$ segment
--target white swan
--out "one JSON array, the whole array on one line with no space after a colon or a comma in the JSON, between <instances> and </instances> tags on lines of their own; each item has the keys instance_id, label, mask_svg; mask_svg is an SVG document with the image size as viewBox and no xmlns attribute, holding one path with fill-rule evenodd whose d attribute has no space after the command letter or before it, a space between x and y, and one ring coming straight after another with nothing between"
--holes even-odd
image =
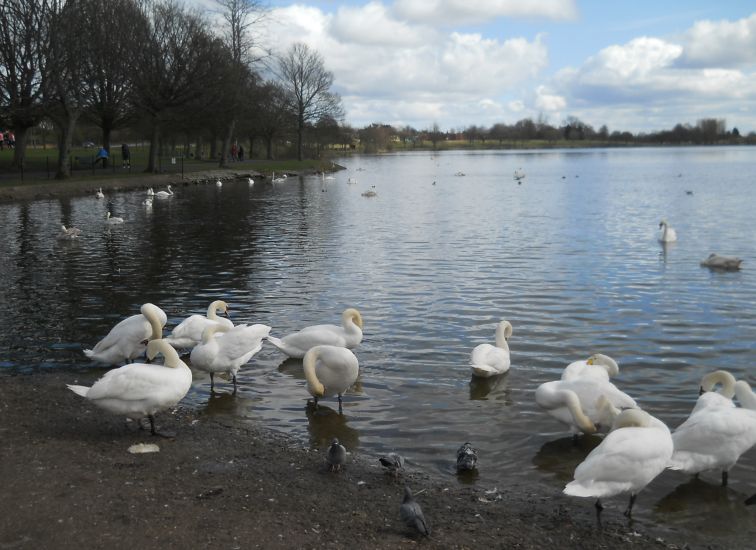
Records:
<instances>
[{"instance_id":1,"label":"white swan","mask_svg":"<svg viewBox=\"0 0 756 550\"><path fill-rule=\"evenodd\" d=\"M120 217L112 217L110 211L107 211L106 216L106 223L112 225L118 224L122 224L124 223L124 219Z\"/></svg>"},{"instance_id":2,"label":"white swan","mask_svg":"<svg viewBox=\"0 0 756 550\"><path fill-rule=\"evenodd\" d=\"M202 332L202 342L195 346L190 355L190 359L192 366L209 373L211 382L211 392L214 388L214 372L226 372L232 376L234 391L236 391L237 385L236 375L242 365L246 364L262 347L262 340L270 333L271 327L259 323L251 326L239 325L230 329L223 325L216 324L209 326ZM223 331L222 337L215 337L216 331Z\"/></svg>"},{"instance_id":3,"label":"white swan","mask_svg":"<svg viewBox=\"0 0 756 550\"><path fill-rule=\"evenodd\" d=\"M664 423L639 408L622 411L615 420L611 431L601 443L586 458L575 470L574 480L566 485L563 493L573 496L597 498L596 507L600 517L601 506L600 499L628 492L630 493L629 505L625 512L625 516L631 516L636 495L658 475L664 470L673 452L672 436Z\"/></svg>"},{"instance_id":4,"label":"white swan","mask_svg":"<svg viewBox=\"0 0 756 550\"><path fill-rule=\"evenodd\" d=\"M66 239L68 240L78 238L81 234L81 230L74 227L68 228L67 229L65 225L61 225L61 231L58 235L57 239Z\"/></svg>"},{"instance_id":5,"label":"white swan","mask_svg":"<svg viewBox=\"0 0 756 550\"><path fill-rule=\"evenodd\" d=\"M103 191L102 193L102 188L99 188L97 192L96 193L96 198L101 199L105 197Z\"/></svg>"},{"instance_id":6,"label":"white swan","mask_svg":"<svg viewBox=\"0 0 756 550\"><path fill-rule=\"evenodd\" d=\"M706 259L702 261L700 265L702 266L720 270L733 271L739 270L743 260L734 256L727 256L719 255L715 253L711 253Z\"/></svg>"},{"instance_id":7,"label":"white swan","mask_svg":"<svg viewBox=\"0 0 756 550\"><path fill-rule=\"evenodd\" d=\"M109 371L90 387L75 385L67 385L71 391L86 398L98 406L112 413L123 415L138 421L145 417L149 418L152 434L156 435L153 415L177 404L186 394L191 387L192 373L185 363L181 361L176 351L165 340L157 339L151 341L147 346L147 357L151 360L160 352L165 358L164 365L134 363Z\"/></svg>"},{"instance_id":8,"label":"white swan","mask_svg":"<svg viewBox=\"0 0 756 550\"><path fill-rule=\"evenodd\" d=\"M526 176L524 172L521 168L519 168L514 171L514 173L513 177L515 181L523 180Z\"/></svg>"},{"instance_id":9,"label":"white swan","mask_svg":"<svg viewBox=\"0 0 756 550\"><path fill-rule=\"evenodd\" d=\"M250 176L248 179L248 183L250 187L254 186L254 181Z\"/></svg>"},{"instance_id":10,"label":"white swan","mask_svg":"<svg viewBox=\"0 0 756 550\"><path fill-rule=\"evenodd\" d=\"M143 353L145 349L145 340L162 339L162 327L167 323L167 316L160 308L150 303L146 303L140 307L141 314L131 316L117 323L104 338L96 344L92 350L85 349L84 354L91 359L107 364L115 365L132 360Z\"/></svg>"},{"instance_id":11,"label":"white swan","mask_svg":"<svg viewBox=\"0 0 756 550\"><path fill-rule=\"evenodd\" d=\"M174 194L172 190L171 185L167 185L167 190L165 191L161 190L155 193L155 196L159 198L168 198Z\"/></svg>"},{"instance_id":12,"label":"white swan","mask_svg":"<svg viewBox=\"0 0 756 550\"><path fill-rule=\"evenodd\" d=\"M733 375L726 371L722 370L718 370L707 374L701 380L699 391L699 397L691 413L694 413L705 408L718 408L722 407L731 408L736 406L732 400L736 393L737 382ZM714 391L715 386L720 386L719 391Z\"/></svg>"},{"instance_id":13,"label":"white swan","mask_svg":"<svg viewBox=\"0 0 756 550\"><path fill-rule=\"evenodd\" d=\"M362 193L361 192L361 196L366 197L373 197L377 196L377 192L371 189Z\"/></svg>"},{"instance_id":14,"label":"white swan","mask_svg":"<svg viewBox=\"0 0 756 550\"><path fill-rule=\"evenodd\" d=\"M142 204L146 206L147 207L151 207L153 204L153 199L152 197L148 197L143 200Z\"/></svg>"},{"instance_id":15,"label":"white swan","mask_svg":"<svg viewBox=\"0 0 756 550\"><path fill-rule=\"evenodd\" d=\"M150 197L155 195L154 191L152 187L149 187L146 193Z\"/></svg>"},{"instance_id":16,"label":"white swan","mask_svg":"<svg viewBox=\"0 0 756 550\"><path fill-rule=\"evenodd\" d=\"M192 315L185 319L173 329L170 335L166 339L171 345L179 349L193 347L202 341L203 330L211 326L221 326L231 330L235 325L228 319L217 316L218 311L228 314L229 305L224 301L220 300L215 300L208 306L206 316L196 314Z\"/></svg>"},{"instance_id":17,"label":"white swan","mask_svg":"<svg viewBox=\"0 0 756 550\"><path fill-rule=\"evenodd\" d=\"M602 396L616 409L634 408L638 406L631 397L620 390L613 384L607 380L587 376L568 380L560 380L543 383L536 390L535 397L536 403L557 420L567 425L573 434L584 433L589 434L609 429L613 417L602 403Z\"/></svg>"},{"instance_id":18,"label":"white swan","mask_svg":"<svg viewBox=\"0 0 756 550\"><path fill-rule=\"evenodd\" d=\"M748 383L742 379L736 382L735 394L742 407L751 410L756 410L756 396Z\"/></svg>"},{"instance_id":19,"label":"white swan","mask_svg":"<svg viewBox=\"0 0 756 550\"><path fill-rule=\"evenodd\" d=\"M503 320L498 323L496 330L495 345L484 343L475 347L471 353L470 360L473 375L484 378L506 373L510 367L510 353L508 344L508 340L512 334L512 324L505 320Z\"/></svg>"},{"instance_id":20,"label":"white swan","mask_svg":"<svg viewBox=\"0 0 756 550\"><path fill-rule=\"evenodd\" d=\"M360 343L363 335L362 331L363 321L359 311L353 308L348 308L342 314L342 326L330 325L318 325L306 327L298 332L288 335L280 339L271 336L267 339L280 350L291 358L303 358L309 349L317 345L327 345L343 347L351 349Z\"/></svg>"},{"instance_id":21,"label":"white swan","mask_svg":"<svg viewBox=\"0 0 756 550\"><path fill-rule=\"evenodd\" d=\"M663 243L673 242L677 240L676 231L671 227L668 224L664 219L659 223L659 227L662 231L660 236L659 241Z\"/></svg>"},{"instance_id":22,"label":"white swan","mask_svg":"<svg viewBox=\"0 0 756 550\"><path fill-rule=\"evenodd\" d=\"M330 345L317 345L309 350L305 355L303 361L303 367L307 390L314 398L316 406L320 398L338 395L339 412L342 413L342 396L345 391L354 384L357 379L359 371L359 365L357 357L348 348Z\"/></svg>"},{"instance_id":23,"label":"white swan","mask_svg":"<svg viewBox=\"0 0 756 550\"><path fill-rule=\"evenodd\" d=\"M223 184L221 180L219 178L216 182L216 186L220 188Z\"/></svg>"},{"instance_id":24,"label":"white swan","mask_svg":"<svg viewBox=\"0 0 756 550\"><path fill-rule=\"evenodd\" d=\"M275 176L275 172L273 172L272 175L272 182L275 183L281 183L285 182L285 181L288 176L285 173L282 177L276 178Z\"/></svg>"},{"instance_id":25,"label":"white swan","mask_svg":"<svg viewBox=\"0 0 756 550\"><path fill-rule=\"evenodd\" d=\"M617 362L609 356L602 354L594 354L586 360L581 360L570 363L564 370L561 376L561 380L571 380L585 376L601 380L608 381L619 373L619 368Z\"/></svg>"}]
</instances>

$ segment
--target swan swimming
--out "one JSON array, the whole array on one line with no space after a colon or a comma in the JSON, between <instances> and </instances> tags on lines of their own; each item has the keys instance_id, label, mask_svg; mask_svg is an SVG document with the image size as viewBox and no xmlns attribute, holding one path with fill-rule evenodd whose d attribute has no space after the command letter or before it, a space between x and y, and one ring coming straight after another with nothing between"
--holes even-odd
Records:
<instances>
[{"instance_id":1,"label":"swan swimming","mask_svg":"<svg viewBox=\"0 0 756 550\"><path fill-rule=\"evenodd\" d=\"M503 320L498 323L496 330L495 345L485 343L477 345L471 353L470 360L473 375L485 378L505 373L510 369L510 353L508 344L508 340L512 334L512 324L505 320Z\"/></svg>"},{"instance_id":2,"label":"swan swimming","mask_svg":"<svg viewBox=\"0 0 756 550\"><path fill-rule=\"evenodd\" d=\"M192 366L209 373L211 382L211 393L214 388L214 373L225 372L232 376L234 392L237 388L237 380L236 376L241 366L247 363L262 347L262 341L268 334L271 327L260 324L250 326L241 324L230 329L226 326L215 324L204 329L201 343L197 344L191 352L190 359ZM217 331L223 331L222 337L214 336Z\"/></svg>"},{"instance_id":3,"label":"swan swimming","mask_svg":"<svg viewBox=\"0 0 756 550\"><path fill-rule=\"evenodd\" d=\"M165 340L157 339L149 342L147 346L147 356L150 361L159 353L165 357L164 365L135 363L123 366L109 371L90 387L75 385L66 385L70 390L79 395L84 397L106 411L128 417L138 422L145 417L149 418L152 435L161 435L155 429L154 414L175 405L186 395L192 384L192 373L185 363L181 361L176 351Z\"/></svg>"},{"instance_id":4,"label":"swan swimming","mask_svg":"<svg viewBox=\"0 0 756 550\"><path fill-rule=\"evenodd\" d=\"M254 181L250 176L248 179L248 183L250 187L254 186Z\"/></svg>"},{"instance_id":5,"label":"swan swimming","mask_svg":"<svg viewBox=\"0 0 756 550\"><path fill-rule=\"evenodd\" d=\"M339 413L342 414L342 394L356 382L359 372L359 365L357 357L347 348L329 345L317 345L309 350L305 355L303 361L303 367L307 390L313 396L316 407L320 398L337 395L339 404Z\"/></svg>"},{"instance_id":6,"label":"swan swimming","mask_svg":"<svg viewBox=\"0 0 756 550\"><path fill-rule=\"evenodd\" d=\"M599 520L602 507L599 499L630 492L629 504L624 514L630 518L637 494L665 469L673 451L672 435L665 424L641 409L630 409L621 412L614 421L611 432L607 435L600 445L593 449L583 462L577 466L574 475L574 480L566 485L563 491L566 495L597 498L596 507Z\"/></svg>"},{"instance_id":7,"label":"swan swimming","mask_svg":"<svg viewBox=\"0 0 756 550\"><path fill-rule=\"evenodd\" d=\"M58 235L57 239L65 239L69 240L77 238L81 235L81 230L74 227L68 228L67 229L65 225L61 225L61 231Z\"/></svg>"},{"instance_id":8,"label":"swan swimming","mask_svg":"<svg viewBox=\"0 0 756 550\"><path fill-rule=\"evenodd\" d=\"M216 186L220 188L223 184L221 180L219 178L216 182Z\"/></svg>"},{"instance_id":9,"label":"swan swimming","mask_svg":"<svg viewBox=\"0 0 756 550\"><path fill-rule=\"evenodd\" d=\"M231 320L217 315L219 311L228 314L229 306L224 300L215 300L208 306L206 316L196 314L192 315L185 319L173 329L170 335L166 339L171 345L179 349L191 348L200 343L202 340L203 331L210 326L221 326L231 330L234 326Z\"/></svg>"},{"instance_id":10,"label":"swan swimming","mask_svg":"<svg viewBox=\"0 0 756 550\"><path fill-rule=\"evenodd\" d=\"M727 256L719 255L715 253L711 253L706 259L702 261L700 265L704 267L708 267L717 270L734 271L739 270L743 259L733 256Z\"/></svg>"},{"instance_id":11,"label":"swan swimming","mask_svg":"<svg viewBox=\"0 0 756 550\"><path fill-rule=\"evenodd\" d=\"M91 359L106 364L115 365L132 360L142 354L145 350L144 340L162 339L162 327L167 323L167 316L160 308L150 303L144 303L140 309L141 313L127 318L116 324L104 338L96 344L92 350L85 349L84 354Z\"/></svg>"},{"instance_id":12,"label":"swan swimming","mask_svg":"<svg viewBox=\"0 0 756 550\"><path fill-rule=\"evenodd\" d=\"M167 185L167 191L161 190L155 193L155 196L159 198L168 198L174 195L174 194L172 190L171 185Z\"/></svg>"},{"instance_id":13,"label":"swan swimming","mask_svg":"<svg viewBox=\"0 0 756 550\"><path fill-rule=\"evenodd\" d=\"M120 217L112 217L110 211L106 211L106 223L112 225L118 224L122 224L124 223L124 219Z\"/></svg>"},{"instance_id":14,"label":"swan swimming","mask_svg":"<svg viewBox=\"0 0 756 550\"><path fill-rule=\"evenodd\" d=\"M363 323L362 318L358 310L353 308L348 308L342 314L342 326L324 324L306 327L298 332L288 335L280 339L268 335L268 340L281 351L290 357L297 358L303 358L309 349L317 345L327 345L343 347L350 349L356 347L361 341L363 335L362 331Z\"/></svg>"},{"instance_id":15,"label":"swan swimming","mask_svg":"<svg viewBox=\"0 0 756 550\"><path fill-rule=\"evenodd\" d=\"M101 199L102 199L105 197L103 191L102 193L102 188L99 188L97 192L96 193L96 198Z\"/></svg>"},{"instance_id":16,"label":"swan swimming","mask_svg":"<svg viewBox=\"0 0 756 550\"><path fill-rule=\"evenodd\" d=\"M658 241L665 243L673 242L677 241L676 231L671 227L668 224L664 219L659 223L659 227L662 231Z\"/></svg>"},{"instance_id":17,"label":"swan swimming","mask_svg":"<svg viewBox=\"0 0 756 550\"><path fill-rule=\"evenodd\" d=\"M619 368L617 362L609 356L598 353L590 356L587 360L580 360L569 364L564 370L561 376L561 380L571 380L585 376L601 380L608 381L619 373Z\"/></svg>"},{"instance_id":18,"label":"swan swimming","mask_svg":"<svg viewBox=\"0 0 756 550\"><path fill-rule=\"evenodd\" d=\"M155 195L154 191L152 187L149 187L146 193L150 197Z\"/></svg>"}]
</instances>

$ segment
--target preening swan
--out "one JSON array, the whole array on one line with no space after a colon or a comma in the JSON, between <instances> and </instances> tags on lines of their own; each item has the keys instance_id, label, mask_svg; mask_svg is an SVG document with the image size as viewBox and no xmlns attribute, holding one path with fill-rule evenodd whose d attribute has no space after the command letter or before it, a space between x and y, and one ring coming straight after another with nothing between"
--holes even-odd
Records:
<instances>
[{"instance_id":1,"label":"preening swan","mask_svg":"<svg viewBox=\"0 0 756 550\"><path fill-rule=\"evenodd\" d=\"M625 516L631 516L636 495L660 473L665 469L673 451L672 435L666 425L654 417L639 409L629 409L621 412L615 420L611 431L599 446L595 448L575 470L573 481L566 485L563 493L573 496L597 498L596 507L599 518L602 508L600 499L628 492L630 493L629 505L625 512Z\"/></svg>"},{"instance_id":2,"label":"preening swan","mask_svg":"<svg viewBox=\"0 0 756 550\"><path fill-rule=\"evenodd\" d=\"M96 193L96 198L100 199L104 198L104 194L102 191L102 187L101 189L100 187Z\"/></svg>"},{"instance_id":3,"label":"preening swan","mask_svg":"<svg viewBox=\"0 0 756 550\"><path fill-rule=\"evenodd\" d=\"M495 345L484 343L475 347L471 353L470 359L470 363L472 370L474 376L483 377L489 377L505 373L510 369L510 355L508 341L512 334L512 324L505 320L501 320L497 326L495 340Z\"/></svg>"},{"instance_id":4,"label":"preening swan","mask_svg":"<svg viewBox=\"0 0 756 550\"><path fill-rule=\"evenodd\" d=\"M561 380L571 380L585 376L601 380L608 381L619 373L619 368L617 362L609 356L602 354L594 354L586 360L582 360L571 363L565 368L561 376Z\"/></svg>"},{"instance_id":5,"label":"preening swan","mask_svg":"<svg viewBox=\"0 0 756 550\"><path fill-rule=\"evenodd\" d=\"M174 194L171 188L171 185L167 185L167 190L165 191L162 190L155 193L155 196L159 198L167 198L173 195Z\"/></svg>"},{"instance_id":6,"label":"preening swan","mask_svg":"<svg viewBox=\"0 0 756 550\"><path fill-rule=\"evenodd\" d=\"M150 197L155 195L154 191L152 187L149 187L146 193Z\"/></svg>"},{"instance_id":7,"label":"preening swan","mask_svg":"<svg viewBox=\"0 0 756 550\"><path fill-rule=\"evenodd\" d=\"M92 350L85 349L83 354L92 359L106 364L115 365L132 360L142 354L145 350L144 341L148 339L153 340L162 338L162 327L167 323L167 316L160 308L150 303L146 303L140 307L141 314L131 316L121 321L110 330L106 337L96 344Z\"/></svg>"},{"instance_id":8,"label":"preening swan","mask_svg":"<svg viewBox=\"0 0 756 550\"><path fill-rule=\"evenodd\" d=\"M357 379L359 371L359 365L357 357L349 350L343 347L328 345L319 345L310 349L305 355L303 360L304 374L308 391L314 398L316 407L320 398L338 395L339 413L342 413L342 396L345 391L354 384Z\"/></svg>"},{"instance_id":9,"label":"preening swan","mask_svg":"<svg viewBox=\"0 0 756 550\"><path fill-rule=\"evenodd\" d=\"M110 211L107 211L106 216L106 223L111 225L118 224L122 224L124 223L124 219L120 217L112 217Z\"/></svg>"},{"instance_id":10,"label":"preening swan","mask_svg":"<svg viewBox=\"0 0 756 550\"><path fill-rule=\"evenodd\" d=\"M712 253L706 259L701 262L701 266L708 267L713 269L729 271L734 271L739 270L743 259L733 256L725 256Z\"/></svg>"},{"instance_id":11,"label":"preening swan","mask_svg":"<svg viewBox=\"0 0 756 550\"><path fill-rule=\"evenodd\" d=\"M179 349L194 347L202 341L202 335L204 330L211 326L220 326L231 329L235 326L229 319L220 317L216 313L220 311L228 315L229 306L224 300L215 300L208 306L206 316L196 314L192 315L185 319L173 329L170 335L166 339L171 345Z\"/></svg>"},{"instance_id":12,"label":"preening swan","mask_svg":"<svg viewBox=\"0 0 756 550\"><path fill-rule=\"evenodd\" d=\"M659 241L663 243L673 242L677 240L676 231L671 227L668 224L664 219L659 224L659 228L662 229L661 233L659 237Z\"/></svg>"},{"instance_id":13,"label":"preening swan","mask_svg":"<svg viewBox=\"0 0 756 550\"><path fill-rule=\"evenodd\" d=\"M254 181L250 176L248 179L248 183L250 187L254 186Z\"/></svg>"},{"instance_id":14,"label":"preening swan","mask_svg":"<svg viewBox=\"0 0 756 550\"><path fill-rule=\"evenodd\" d=\"M234 391L236 391L237 383L236 375L242 365L246 364L262 347L262 341L268 334L271 327L259 323L251 326L239 325L229 329L216 323L204 329L201 343L195 346L191 353L190 358L192 366L209 373L211 382L211 392L214 388L214 372L226 372L232 376ZM222 337L214 336L217 331L223 331Z\"/></svg>"},{"instance_id":15,"label":"preening swan","mask_svg":"<svg viewBox=\"0 0 756 550\"><path fill-rule=\"evenodd\" d=\"M361 342L363 322L359 311L353 308L348 308L342 314L342 326L330 325L318 325L307 327L295 333L286 336L280 339L271 336L267 339L280 350L291 358L303 358L309 349L317 345L328 345L349 348L353 348Z\"/></svg>"},{"instance_id":16,"label":"preening swan","mask_svg":"<svg viewBox=\"0 0 756 550\"><path fill-rule=\"evenodd\" d=\"M69 239L67 240L78 238L81 234L81 230L77 228L73 227L69 228L66 228L65 225L61 225L61 231L58 235L58 239Z\"/></svg>"},{"instance_id":17,"label":"preening swan","mask_svg":"<svg viewBox=\"0 0 756 550\"><path fill-rule=\"evenodd\" d=\"M606 407L602 405L602 396L614 407L620 409L637 407L635 401L609 381L589 376L585 376L568 380L560 380L543 383L536 390L535 399L537 404L543 408L554 418L567 425L573 434L583 433L590 434L600 431L605 431L609 429L613 415L609 415Z\"/></svg>"},{"instance_id":18,"label":"preening swan","mask_svg":"<svg viewBox=\"0 0 756 550\"><path fill-rule=\"evenodd\" d=\"M156 432L153 415L177 404L186 394L191 386L192 376L190 369L180 359L176 351L164 340L151 340L147 346L147 357L151 360L159 353L165 357L164 365L134 363L109 371L91 387L67 385L71 391L86 398L98 406L112 413L123 415L138 421L145 417L149 418L152 435L161 435Z\"/></svg>"}]
</instances>

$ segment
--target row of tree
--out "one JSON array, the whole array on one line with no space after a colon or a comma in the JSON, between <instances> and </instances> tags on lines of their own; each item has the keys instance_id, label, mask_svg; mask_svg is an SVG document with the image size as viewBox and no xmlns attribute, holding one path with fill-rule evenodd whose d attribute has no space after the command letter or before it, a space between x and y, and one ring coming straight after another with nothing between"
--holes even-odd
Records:
<instances>
[{"instance_id":1,"label":"row of tree","mask_svg":"<svg viewBox=\"0 0 756 550\"><path fill-rule=\"evenodd\" d=\"M331 91L334 75L325 69L322 57L304 44L295 44L283 56L275 57L256 41L265 13L257 0L217 0L218 13L208 15L171 0L1 0L0 5L0 128L13 129L16 139L13 167L19 170L23 165L28 131L45 119L53 122L58 138L58 178L69 176L69 157L76 124L87 123L100 127L103 146L109 151L114 130L126 128L150 138L148 171L156 171L160 144L181 136L185 143L196 143L201 153L203 142L209 141L212 157L225 165L232 140L240 136L266 140L269 154L277 134L291 130L297 135L297 155L302 159L306 129L319 124L336 124L343 116L340 97ZM269 66L275 76L265 80L258 67ZM224 23L211 25L210 17L220 17Z\"/></svg>"}]
</instances>

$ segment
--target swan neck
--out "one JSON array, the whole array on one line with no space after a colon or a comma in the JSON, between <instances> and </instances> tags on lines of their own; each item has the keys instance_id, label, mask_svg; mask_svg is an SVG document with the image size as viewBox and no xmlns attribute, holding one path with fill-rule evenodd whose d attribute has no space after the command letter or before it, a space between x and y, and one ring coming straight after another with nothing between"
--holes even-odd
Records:
<instances>
[{"instance_id":1,"label":"swan neck","mask_svg":"<svg viewBox=\"0 0 756 550\"><path fill-rule=\"evenodd\" d=\"M305 355L303 361L303 368L304 374L307 384L311 387L314 394L321 397L324 393L324 387L317 377L316 370L316 365L319 355L319 351L318 346L309 350Z\"/></svg>"},{"instance_id":2,"label":"swan neck","mask_svg":"<svg viewBox=\"0 0 756 550\"><path fill-rule=\"evenodd\" d=\"M496 346L504 349L508 349L508 338L511 337L512 332L512 328L511 324L505 321L501 321L497 326L496 331Z\"/></svg>"},{"instance_id":3,"label":"swan neck","mask_svg":"<svg viewBox=\"0 0 756 550\"><path fill-rule=\"evenodd\" d=\"M152 304L144 304L141 309L142 315L146 318L150 325L152 333L149 339L152 340L158 340L162 338L162 325L157 312L157 307Z\"/></svg>"},{"instance_id":4,"label":"swan neck","mask_svg":"<svg viewBox=\"0 0 756 550\"><path fill-rule=\"evenodd\" d=\"M616 418L611 429L614 430L626 427L646 427L650 426L650 416L645 412L639 409L625 409Z\"/></svg>"},{"instance_id":5,"label":"swan neck","mask_svg":"<svg viewBox=\"0 0 756 550\"><path fill-rule=\"evenodd\" d=\"M151 361L160 352L164 357L164 366L172 368L176 368L183 364L176 350L167 342L161 339L151 340L148 345L147 356Z\"/></svg>"},{"instance_id":6,"label":"swan neck","mask_svg":"<svg viewBox=\"0 0 756 550\"><path fill-rule=\"evenodd\" d=\"M570 412L575 423L581 431L587 434L591 434L596 432L596 428L593 423L583 411L577 394L570 390L563 390L564 403Z\"/></svg>"},{"instance_id":7,"label":"swan neck","mask_svg":"<svg viewBox=\"0 0 756 550\"><path fill-rule=\"evenodd\" d=\"M226 332L226 327L217 324L206 327L202 333L202 340L203 344L207 344L214 341L214 337L216 332Z\"/></svg>"},{"instance_id":8,"label":"swan neck","mask_svg":"<svg viewBox=\"0 0 756 550\"><path fill-rule=\"evenodd\" d=\"M735 385L735 394L742 407L751 410L756 410L756 396L749 385L746 381L740 380Z\"/></svg>"},{"instance_id":9,"label":"swan neck","mask_svg":"<svg viewBox=\"0 0 756 550\"><path fill-rule=\"evenodd\" d=\"M206 318L213 320L218 320L217 311L226 311L227 307L226 303L221 300L216 300L209 305L207 311Z\"/></svg>"},{"instance_id":10,"label":"swan neck","mask_svg":"<svg viewBox=\"0 0 756 550\"><path fill-rule=\"evenodd\" d=\"M701 388L705 391L711 391L717 384L721 384L720 394L728 399L732 399L735 394L736 381L733 375L726 371L722 370L717 370L703 377L701 384Z\"/></svg>"},{"instance_id":11,"label":"swan neck","mask_svg":"<svg viewBox=\"0 0 756 550\"><path fill-rule=\"evenodd\" d=\"M362 331L363 323L361 315L357 309L352 308L348 308L343 312L342 317L342 325L345 330L352 324L356 325Z\"/></svg>"}]
</instances>

